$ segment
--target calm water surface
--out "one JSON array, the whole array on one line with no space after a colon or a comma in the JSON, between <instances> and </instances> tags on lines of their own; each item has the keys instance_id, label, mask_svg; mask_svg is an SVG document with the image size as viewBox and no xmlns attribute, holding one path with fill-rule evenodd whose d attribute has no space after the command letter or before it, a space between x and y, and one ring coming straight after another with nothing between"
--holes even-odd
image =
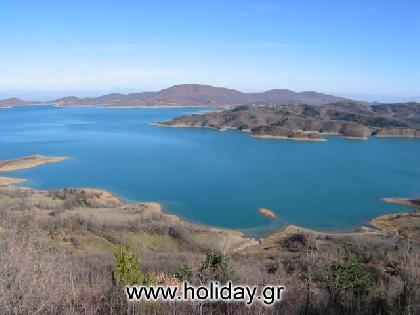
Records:
<instances>
[{"instance_id":1,"label":"calm water surface","mask_svg":"<svg viewBox=\"0 0 420 315\"><path fill-rule=\"evenodd\" d=\"M382 197L414 197L420 195L420 139L371 138L367 141L348 140L332 136L325 142L305 142L256 139L238 131L219 132L214 130L191 128L165 128L148 125L153 121L166 120L179 115L199 111L191 108L169 109L105 109L97 107L77 108L61 108L42 106L0 109L0 160L35 154L70 156L69 160L36 168L11 172L6 175L27 178L25 185L36 188L95 187L108 190L129 201L161 201L168 211L197 222L257 232L267 231L280 225L290 223L323 230L346 230L355 228L370 218L380 214L404 210L401 206L381 202ZM273 209L280 219L275 222L256 213L259 206Z\"/></svg>"}]
</instances>

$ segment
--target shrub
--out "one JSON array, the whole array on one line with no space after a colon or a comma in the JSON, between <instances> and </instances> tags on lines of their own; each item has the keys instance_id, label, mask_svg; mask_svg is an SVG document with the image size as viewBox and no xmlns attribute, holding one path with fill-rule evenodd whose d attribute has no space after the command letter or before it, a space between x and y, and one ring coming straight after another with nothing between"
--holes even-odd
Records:
<instances>
[{"instance_id":1,"label":"shrub","mask_svg":"<svg viewBox=\"0 0 420 315\"><path fill-rule=\"evenodd\" d=\"M213 251L208 252L204 261L203 261L199 271L199 277L202 282L207 282L211 280L216 280L221 283L225 283L229 281L233 281L237 279L237 277L234 271L233 265L230 257L220 251Z\"/></svg>"},{"instance_id":2,"label":"shrub","mask_svg":"<svg viewBox=\"0 0 420 315\"><path fill-rule=\"evenodd\" d=\"M193 274L192 270L191 269L188 265L184 265L175 273L175 277L179 280L182 281L186 281L190 282L192 278Z\"/></svg>"},{"instance_id":3,"label":"shrub","mask_svg":"<svg viewBox=\"0 0 420 315\"><path fill-rule=\"evenodd\" d=\"M70 241L72 244L72 245L76 247L80 245L80 239L78 237L74 236L73 235L70 239Z\"/></svg>"},{"instance_id":4,"label":"shrub","mask_svg":"<svg viewBox=\"0 0 420 315\"><path fill-rule=\"evenodd\" d=\"M304 249L307 244L307 240L305 236L306 235L296 233L291 235L282 241L282 247L286 249L291 252L298 252Z\"/></svg>"}]
</instances>

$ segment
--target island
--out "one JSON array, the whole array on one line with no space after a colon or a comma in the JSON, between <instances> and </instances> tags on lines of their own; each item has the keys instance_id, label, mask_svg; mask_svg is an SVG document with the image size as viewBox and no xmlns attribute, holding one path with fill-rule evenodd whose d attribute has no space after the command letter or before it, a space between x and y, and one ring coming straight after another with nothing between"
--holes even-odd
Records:
<instances>
[{"instance_id":1,"label":"island","mask_svg":"<svg viewBox=\"0 0 420 315\"><path fill-rule=\"evenodd\" d=\"M259 207L258 212L261 214L272 219L276 219L277 217L277 215L272 211L266 208L260 208Z\"/></svg>"},{"instance_id":2,"label":"island","mask_svg":"<svg viewBox=\"0 0 420 315\"><path fill-rule=\"evenodd\" d=\"M370 136L385 137L420 137L420 103L401 103L369 105L351 101L341 101L324 105L309 105L305 104L293 105L243 105L219 111L195 114L179 117L163 122L154 122L153 125L168 127L194 127L211 128L219 130L235 129L250 133L254 137L263 138L311 141L325 141L324 135L336 135L351 139L366 139Z\"/></svg>"}]
</instances>

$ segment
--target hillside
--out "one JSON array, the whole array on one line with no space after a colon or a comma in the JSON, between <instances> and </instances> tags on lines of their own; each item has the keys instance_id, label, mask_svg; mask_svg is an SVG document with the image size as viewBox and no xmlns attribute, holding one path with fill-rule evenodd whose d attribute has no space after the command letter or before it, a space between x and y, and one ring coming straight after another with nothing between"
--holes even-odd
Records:
<instances>
[{"instance_id":1,"label":"hillside","mask_svg":"<svg viewBox=\"0 0 420 315\"><path fill-rule=\"evenodd\" d=\"M302 92L298 93L290 90L282 89L272 90L260 93L246 93L231 89L207 85L191 84L181 84L156 92L131 93L127 94L114 93L97 97L89 98L80 98L73 96L69 96L45 102L45 104L49 104L54 103L63 106L92 105L113 106L157 106L161 105L172 106L215 106L236 105L257 103L272 104L299 104L303 103L317 105L346 100L343 98L310 91ZM16 99L0 100L0 106L31 104L31 102Z\"/></svg>"},{"instance_id":2,"label":"hillside","mask_svg":"<svg viewBox=\"0 0 420 315\"><path fill-rule=\"evenodd\" d=\"M326 233L313 231L295 226L289 226L257 241L246 237L240 232L207 227L188 222L164 212L158 203L128 204L105 191L94 189L66 189L42 191L19 187L0 187L0 275L0 313L8 314L10 309L14 309L16 314L123 314L167 314L171 313L206 314L228 313L233 314L271 314L276 313L303 314L309 306L312 314L380 314L383 307L393 314L409 314L403 310L408 308L414 315L418 310L418 288L419 212L381 216L371 221L369 226L355 232L343 233ZM140 259L140 273L151 275L150 283L179 286L182 279L197 285L213 280L226 279L249 285L261 285L280 283L287 288L285 300L269 309L258 302L249 307L242 303L170 303L127 303L122 283L115 283L114 273L117 254L128 249ZM215 267L210 268L206 263L210 258ZM362 277L356 284L350 281L356 277ZM334 273L338 268L344 275Z\"/></svg>"},{"instance_id":3,"label":"hillside","mask_svg":"<svg viewBox=\"0 0 420 315\"><path fill-rule=\"evenodd\" d=\"M257 137L268 137L272 138L317 141L323 141L322 135L333 134L351 138L358 138L363 139L372 136L420 137L420 103L412 103L371 105L364 105L356 102L346 101L317 106L311 105L246 105L224 110L175 118L169 121L156 123L157 125L171 127L196 127L213 128L221 130L228 129L236 129L246 131Z\"/></svg>"}]
</instances>

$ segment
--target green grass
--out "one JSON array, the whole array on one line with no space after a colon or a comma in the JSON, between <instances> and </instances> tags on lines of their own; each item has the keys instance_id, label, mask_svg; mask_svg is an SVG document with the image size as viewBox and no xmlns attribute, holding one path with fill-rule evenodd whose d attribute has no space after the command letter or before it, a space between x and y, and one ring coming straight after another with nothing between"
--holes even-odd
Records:
<instances>
[{"instance_id":1,"label":"green grass","mask_svg":"<svg viewBox=\"0 0 420 315\"><path fill-rule=\"evenodd\" d=\"M103 239L99 238L89 238L87 239L82 239L80 240L80 244L82 248L90 253L113 253L116 247L111 243Z\"/></svg>"},{"instance_id":2,"label":"green grass","mask_svg":"<svg viewBox=\"0 0 420 315\"><path fill-rule=\"evenodd\" d=\"M0 193L0 203L5 204L9 204L15 201L15 198L10 197L5 195L1 195Z\"/></svg>"},{"instance_id":3,"label":"green grass","mask_svg":"<svg viewBox=\"0 0 420 315\"><path fill-rule=\"evenodd\" d=\"M182 249L179 243L168 235L155 235L149 234L142 232L138 233L132 232L128 232L123 234L122 241L128 245L140 245L144 250L155 251L178 251Z\"/></svg>"}]
</instances>

